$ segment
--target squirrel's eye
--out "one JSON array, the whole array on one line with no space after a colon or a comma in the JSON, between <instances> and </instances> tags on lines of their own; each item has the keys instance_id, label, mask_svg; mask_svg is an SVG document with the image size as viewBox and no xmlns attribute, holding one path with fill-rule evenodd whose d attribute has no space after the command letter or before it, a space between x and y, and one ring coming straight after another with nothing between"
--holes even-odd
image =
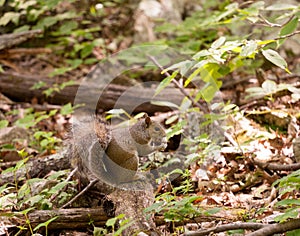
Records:
<instances>
[{"instance_id":1,"label":"squirrel's eye","mask_svg":"<svg viewBox=\"0 0 300 236\"><path fill-rule=\"evenodd\" d=\"M155 131L159 131L160 130L159 127L155 127L154 129Z\"/></svg>"}]
</instances>

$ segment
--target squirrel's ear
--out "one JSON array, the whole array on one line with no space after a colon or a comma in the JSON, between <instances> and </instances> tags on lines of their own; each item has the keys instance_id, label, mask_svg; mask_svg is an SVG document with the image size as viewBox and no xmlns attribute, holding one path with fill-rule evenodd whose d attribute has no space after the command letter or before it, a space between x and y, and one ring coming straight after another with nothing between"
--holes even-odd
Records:
<instances>
[{"instance_id":1,"label":"squirrel's ear","mask_svg":"<svg viewBox=\"0 0 300 236\"><path fill-rule=\"evenodd\" d=\"M145 118L145 122L147 129L149 127L152 121L150 117L148 116L146 117Z\"/></svg>"}]
</instances>

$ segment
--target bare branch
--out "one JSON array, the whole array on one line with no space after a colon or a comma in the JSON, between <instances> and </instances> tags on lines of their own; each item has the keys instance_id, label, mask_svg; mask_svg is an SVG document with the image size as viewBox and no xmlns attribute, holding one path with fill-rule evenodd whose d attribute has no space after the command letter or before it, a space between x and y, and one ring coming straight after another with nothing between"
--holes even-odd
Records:
<instances>
[{"instance_id":1,"label":"bare branch","mask_svg":"<svg viewBox=\"0 0 300 236\"><path fill-rule=\"evenodd\" d=\"M93 185L99 181L98 179L93 179L87 186L72 199L61 207L59 208L61 209L65 208L70 205L75 201L81 196L89 190Z\"/></svg>"},{"instance_id":2,"label":"bare branch","mask_svg":"<svg viewBox=\"0 0 300 236\"><path fill-rule=\"evenodd\" d=\"M300 228L300 219L292 219L292 220L285 222L267 226L249 234L247 235L250 236L270 236L276 234L280 234L289 231L293 230L298 229Z\"/></svg>"},{"instance_id":3,"label":"bare branch","mask_svg":"<svg viewBox=\"0 0 300 236\"><path fill-rule=\"evenodd\" d=\"M226 231L231 230L243 229L254 230L260 229L267 226L266 225L266 224L259 223L245 222L239 222L241 223L236 223L224 225L219 226L203 230L201 230L193 232L186 233L183 235L188 236L203 236L208 235L211 233L217 233Z\"/></svg>"},{"instance_id":4,"label":"bare branch","mask_svg":"<svg viewBox=\"0 0 300 236\"><path fill-rule=\"evenodd\" d=\"M282 27L282 25L270 22L260 14L258 15L261 20L263 23L263 25L271 27L278 27L278 28Z\"/></svg>"},{"instance_id":5,"label":"bare branch","mask_svg":"<svg viewBox=\"0 0 300 236\"><path fill-rule=\"evenodd\" d=\"M300 29L299 31L295 31L292 33L286 35L280 36L275 38L275 40L284 39L291 37L297 34L300 34Z\"/></svg>"},{"instance_id":6,"label":"bare branch","mask_svg":"<svg viewBox=\"0 0 300 236\"><path fill-rule=\"evenodd\" d=\"M300 163L288 164L287 165L272 163L267 163L261 162L257 160L252 159L253 163L259 167L264 170L269 169L267 170L282 171L295 171L299 169L300 169Z\"/></svg>"},{"instance_id":7,"label":"bare branch","mask_svg":"<svg viewBox=\"0 0 300 236\"><path fill-rule=\"evenodd\" d=\"M209 112L207 108L208 107L205 107L201 104L197 102L194 101L194 100L181 84L175 79L173 79L172 82L180 91L183 95L187 97L192 103L192 104L201 109L204 113L208 113ZM154 57L149 55L149 57L156 66L157 66L163 71L164 69ZM171 76L169 72L167 70L166 75L170 77Z\"/></svg>"}]
</instances>

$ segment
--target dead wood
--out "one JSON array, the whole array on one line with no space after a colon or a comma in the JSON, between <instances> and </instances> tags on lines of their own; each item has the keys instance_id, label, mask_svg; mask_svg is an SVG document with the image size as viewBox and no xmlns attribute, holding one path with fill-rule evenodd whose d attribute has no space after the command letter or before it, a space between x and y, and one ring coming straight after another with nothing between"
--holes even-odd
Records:
<instances>
[{"instance_id":1,"label":"dead wood","mask_svg":"<svg viewBox=\"0 0 300 236\"><path fill-rule=\"evenodd\" d=\"M241 222L239 223L227 224L214 227L213 228L205 229L193 232L186 233L183 235L188 236L204 236L209 235L212 233L217 233L231 230L244 229L253 230L257 230L262 228L266 226L266 224L250 222Z\"/></svg>"},{"instance_id":2,"label":"dead wood","mask_svg":"<svg viewBox=\"0 0 300 236\"><path fill-rule=\"evenodd\" d=\"M35 210L28 213L28 220L33 228L40 224L45 222L57 216L57 218L48 225L48 230L73 229L85 229L91 226L90 222L93 222L93 225L97 227L101 227L105 226L107 220L113 216L107 216L107 215L103 207L98 207L94 208L74 208L66 209L44 210ZM184 222L176 222L175 225L183 225L187 223L196 223L217 221L221 221L232 222L238 218L231 216L236 213L230 213L230 210L225 210L223 216L219 214L218 216L213 215L211 216L207 215L199 216L193 219L187 220L182 221ZM18 212L13 213L1 212L0 217L1 221L12 224L15 226L26 225L26 220L24 215ZM163 216L156 216L152 219L156 226L166 225L166 223ZM128 195L119 195L120 200L123 196L123 201L121 202L122 208L127 208L124 199L132 192L128 191ZM145 225L141 225L141 229L145 229ZM147 224L148 220L143 223ZM137 203L141 203L139 199Z\"/></svg>"},{"instance_id":3,"label":"dead wood","mask_svg":"<svg viewBox=\"0 0 300 236\"><path fill-rule=\"evenodd\" d=\"M48 53L46 54L52 53L52 50L48 48L15 48L6 50L2 53L1 52L0 58L4 59L16 57L20 56L22 54L30 55L39 54L43 54Z\"/></svg>"},{"instance_id":4,"label":"dead wood","mask_svg":"<svg viewBox=\"0 0 300 236\"><path fill-rule=\"evenodd\" d=\"M94 209L88 208L77 208L67 209L45 210L36 210L28 213L28 218L30 223L32 227L34 227L55 217L59 217L48 225L48 230L65 229L80 229L87 228L91 226L91 221L96 226L104 226L109 217L107 217L105 213L103 208L99 207ZM13 217L9 217L11 222L17 226L20 225L24 225L26 220L24 216L20 213L15 213ZM2 221L4 218L2 215Z\"/></svg>"},{"instance_id":5,"label":"dead wood","mask_svg":"<svg viewBox=\"0 0 300 236\"><path fill-rule=\"evenodd\" d=\"M253 160L253 163L259 167L264 170L284 171L295 171L300 169L300 163L286 164L285 164L267 163L256 160Z\"/></svg>"},{"instance_id":6,"label":"dead wood","mask_svg":"<svg viewBox=\"0 0 300 236\"><path fill-rule=\"evenodd\" d=\"M48 174L48 173L52 171L56 171L65 169L69 169L71 167L70 164L69 159L65 157L65 152L61 152L44 158L30 159L29 160L23 167L19 169L15 172L10 172L3 174L1 174L0 182L0 186L4 185L6 183L15 183L23 180L27 177L28 178L32 178L44 176Z\"/></svg>"},{"instance_id":7,"label":"dead wood","mask_svg":"<svg viewBox=\"0 0 300 236\"><path fill-rule=\"evenodd\" d=\"M270 236L272 235L284 233L292 230L299 229L300 227L300 219L293 219L285 222L272 225L269 225L260 229L249 234L247 235L250 236Z\"/></svg>"},{"instance_id":8,"label":"dead wood","mask_svg":"<svg viewBox=\"0 0 300 236\"><path fill-rule=\"evenodd\" d=\"M107 197L114 203L115 209L115 215L125 214L125 218L132 221L131 225L122 232L122 235L132 235L137 232L142 231L147 232L151 232L151 235L159 235L155 230L156 226L155 225L153 216L148 216L144 213L144 209L150 206L154 203L155 198L153 188L149 182L145 181L142 185L143 185L143 189L131 190L133 189L125 190L121 189L117 189Z\"/></svg>"},{"instance_id":9,"label":"dead wood","mask_svg":"<svg viewBox=\"0 0 300 236\"><path fill-rule=\"evenodd\" d=\"M268 224L249 222L244 222L229 224L222 225L215 227L207 229L200 230L184 234L184 235L189 236L201 236L208 235L212 233L217 233L232 230L242 229L253 230L257 230L253 232L246 235L251 236L269 236L283 233L300 228L300 219L293 219L286 222L275 224Z\"/></svg>"},{"instance_id":10,"label":"dead wood","mask_svg":"<svg viewBox=\"0 0 300 236\"><path fill-rule=\"evenodd\" d=\"M30 30L32 31L28 31L16 33L6 34L0 35L0 50L6 49L19 44L23 42L36 36L37 35L42 33L42 30Z\"/></svg>"},{"instance_id":11,"label":"dead wood","mask_svg":"<svg viewBox=\"0 0 300 236\"><path fill-rule=\"evenodd\" d=\"M150 101L166 101L171 102L179 106L184 96L178 89L171 87L166 88L163 92L154 97L155 92L155 88L151 87L135 87L131 88L123 85L109 84L103 91L102 96L100 90L92 86L82 85L80 88L80 99L86 104L93 104L98 101L97 107L106 110L114 108L122 108L127 111L135 110L137 112L144 111L149 113L153 113L157 111L161 111L172 110L167 107L157 106L150 103ZM16 101L23 101L30 102L32 98L37 98L40 103L47 102L51 104L65 104L70 102L73 103L77 93L80 84L78 83L74 85L65 87L61 92L55 93L50 97L46 97L43 91L48 88L53 87L55 81L49 78L33 75L23 75L15 73L2 73L0 76L0 92L12 99ZM34 84L41 81L47 84L47 88L36 89L34 90L30 89ZM188 88L186 92L190 92Z\"/></svg>"}]
</instances>

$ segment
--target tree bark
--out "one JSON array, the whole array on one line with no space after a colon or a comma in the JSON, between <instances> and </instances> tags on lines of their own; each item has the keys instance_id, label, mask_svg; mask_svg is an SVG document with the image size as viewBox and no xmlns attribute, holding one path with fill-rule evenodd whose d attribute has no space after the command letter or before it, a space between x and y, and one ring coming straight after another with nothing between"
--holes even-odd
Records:
<instances>
[{"instance_id":1,"label":"tree bark","mask_svg":"<svg viewBox=\"0 0 300 236\"><path fill-rule=\"evenodd\" d=\"M134 235L139 232L151 232L151 235L159 235L155 230L156 226L155 224L153 215L147 217L147 216L144 212L145 209L150 206L154 203L155 199L153 188L150 182L145 181L142 185L143 185L142 189L132 190L134 189L127 189L125 190L121 189L117 189L107 197L114 203L115 209L115 215L125 214L125 219L131 221L129 226L123 230L122 235Z\"/></svg>"},{"instance_id":2,"label":"tree bark","mask_svg":"<svg viewBox=\"0 0 300 236\"><path fill-rule=\"evenodd\" d=\"M121 108L127 111L132 111L139 112L144 111L152 114L157 111L164 111L171 110L171 108L164 106L159 106L151 104L150 101L166 101L171 102L179 106L184 96L178 89L172 87L168 87L161 93L154 97L155 92L155 88L151 87L131 87L113 84L110 84L103 89L103 93L99 95L99 89L95 89L92 85L90 86L84 85L80 87L80 96L84 102L93 104L97 100L97 107L106 110L114 108ZM6 96L16 101L25 101L30 102L33 98L37 98L40 103L47 102L53 104L65 104L69 102L73 103L77 95L80 84L78 83L74 85L65 87L61 92L54 92L52 96L46 97L43 91L47 88L40 89L30 89L34 84L41 81L46 83L48 89L54 86L54 80L46 77L31 75L23 75L15 73L2 73L0 76L0 92Z\"/></svg>"},{"instance_id":3,"label":"tree bark","mask_svg":"<svg viewBox=\"0 0 300 236\"><path fill-rule=\"evenodd\" d=\"M0 50L6 49L11 47L17 45L42 33L42 30L33 30L29 31L16 33L13 33L0 35Z\"/></svg>"},{"instance_id":4,"label":"tree bark","mask_svg":"<svg viewBox=\"0 0 300 236\"><path fill-rule=\"evenodd\" d=\"M40 176L44 176L46 175L53 170L54 171L62 170L71 168L70 162L68 158L66 158L65 153L65 151L43 158L29 159L29 160L23 167L19 169L14 172L10 172L3 174L1 174L0 182L0 186L4 185L6 183L12 183L19 182L19 180L24 180L25 175L29 178L34 178Z\"/></svg>"},{"instance_id":5,"label":"tree bark","mask_svg":"<svg viewBox=\"0 0 300 236\"><path fill-rule=\"evenodd\" d=\"M51 222L48 226L48 230L71 229L84 229L90 227L92 221L94 226L99 227L105 226L106 222L112 216L107 216L103 207L98 207L96 208L75 208L65 209L43 210L35 210L31 211L27 214L28 220L33 228L40 224L45 222L57 216L59 217ZM236 213L230 213L230 210L225 210L222 216L210 215L205 215L197 217L192 220L187 220L183 222L175 222L175 225L183 225L187 223L196 223L218 221L222 221L231 222L238 219L232 216ZM5 224L9 225L13 224L15 227L20 225L24 225L26 220L24 215L17 212L13 213L13 217L6 212L0 213L0 218L1 222L5 222ZM166 224L162 216L155 216L154 221L157 227L158 226ZM121 195L119 198L123 197Z\"/></svg>"}]
</instances>

